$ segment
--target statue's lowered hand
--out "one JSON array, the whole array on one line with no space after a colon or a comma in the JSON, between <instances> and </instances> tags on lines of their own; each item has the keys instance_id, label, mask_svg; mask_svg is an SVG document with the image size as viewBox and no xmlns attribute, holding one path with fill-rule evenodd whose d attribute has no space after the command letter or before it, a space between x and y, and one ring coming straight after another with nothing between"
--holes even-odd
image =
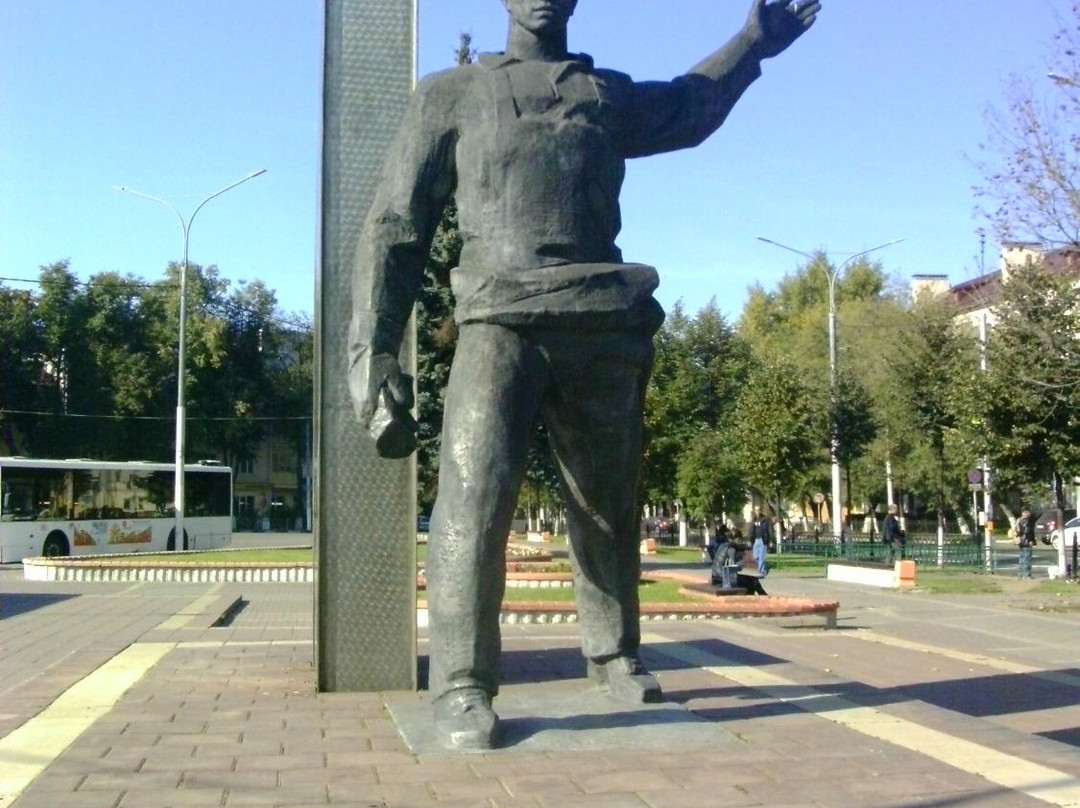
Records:
<instances>
[{"instance_id":1,"label":"statue's lowered hand","mask_svg":"<svg viewBox=\"0 0 1080 808\"><path fill-rule=\"evenodd\" d=\"M756 49L762 58L769 58L777 55L785 50L814 24L817 15L821 8L820 0L773 0L769 3L765 0L754 0L748 21L744 30L754 40Z\"/></svg>"},{"instance_id":2,"label":"statue's lowered hand","mask_svg":"<svg viewBox=\"0 0 1080 808\"><path fill-rule=\"evenodd\" d=\"M349 387L359 421L374 439L379 456L392 459L403 458L415 451L418 426L410 411L414 401L411 376L402 373L398 359L388 354L371 355L364 353L350 368Z\"/></svg>"}]
</instances>

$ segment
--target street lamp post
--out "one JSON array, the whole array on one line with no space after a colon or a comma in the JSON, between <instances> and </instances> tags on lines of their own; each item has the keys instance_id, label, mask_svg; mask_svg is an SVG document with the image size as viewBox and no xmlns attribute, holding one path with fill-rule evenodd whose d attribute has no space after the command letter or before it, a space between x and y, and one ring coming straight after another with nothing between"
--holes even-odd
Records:
<instances>
[{"instance_id":1,"label":"street lamp post","mask_svg":"<svg viewBox=\"0 0 1080 808\"><path fill-rule=\"evenodd\" d=\"M828 331L829 335L830 389L832 402L834 406L837 393L837 352L836 329L837 310L835 296L835 283L845 268L856 260L870 253L898 243L905 240L901 238L887 242L851 255L841 263L837 269L830 271L828 259L823 263L828 280L829 298ZM840 503L841 497L839 457L839 438L834 427L830 439L831 481L832 495L832 524L834 539L842 542L843 526ZM814 255L758 235L757 240L797 254L812 260Z\"/></svg>"},{"instance_id":2,"label":"street lamp post","mask_svg":"<svg viewBox=\"0 0 1080 808\"><path fill-rule=\"evenodd\" d=\"M116 189L166 206L177 216L182 232L183 254L180 278L177 403L176 412L174 491L174 549L182 549L184 545L184 510L185 492L184 469L186 411L185 396L186 322L186 294L189 259L189 236L192 223L201 208L212 199L251 179L265 173L267 169L259 169L203 198L186 221L180 213L169 201L123 186L117 186Z\"/></svg>"}]
</instances>

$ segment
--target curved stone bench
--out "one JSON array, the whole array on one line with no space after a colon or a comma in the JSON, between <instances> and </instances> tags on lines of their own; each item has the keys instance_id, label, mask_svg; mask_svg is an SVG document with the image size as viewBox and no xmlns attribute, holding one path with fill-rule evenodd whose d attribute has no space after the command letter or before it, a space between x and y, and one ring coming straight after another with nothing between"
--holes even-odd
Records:
<instances>
[{"instance_id":1,"label":"curved stone bench","mask_svg":"<svg viewBox=\"0 0 1080 808\"><path fill-rule=\"evenodd\" d=\"M822 616L827 629L836 629L837 601L815 601L803 598L734 595L714 599L709 602L685 603L643 603L640 607L641 621L678 621L766 617ZM551 624L574 623L578 620L575 604L569 602L503 601L499 622L506 624ZM418 625L423 626L427 624L427 602L422 600L418 602Z\"/></svg>"}]
</instances>

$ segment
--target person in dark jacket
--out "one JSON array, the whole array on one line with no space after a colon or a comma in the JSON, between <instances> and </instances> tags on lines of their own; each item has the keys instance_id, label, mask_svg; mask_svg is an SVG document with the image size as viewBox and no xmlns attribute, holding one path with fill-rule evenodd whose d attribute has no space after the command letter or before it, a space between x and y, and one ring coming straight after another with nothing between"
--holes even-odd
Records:
<instances>
[{"instance_id":1,"label":"person in dark jacket","mask_svg":"<svg viewBox=\"0 0 1080 808\"><path fill-rule=\"evenodd\" d=\"M893 504L888 507L888 513L883 523L882 538L888 549L888 564L893 564L904 557L905 533L901 526L897 514L898 510L897 505Z\"/></svg>"},{"instance_id":2,"label":"person in dark jacket","mask_svg":"<svg viewBox=\"0 0 1080 808\"><path fill-rule=\"evenodd\" d=\"M756 509L749 531L749 538L752 543L760 538L767 547L771 544L772 536L770 523L768 519L764 514L761 507Z\"/></svg>"},{"instance_id":3,"label":"person in dark jacket","mask_svg":"<svg viewBox=\"0 0 1080 808\"><path fill-rule=\"evenodd\" d=\"M1032 579L1032 549L1035 544L1035 520L1032 516L1030 508L1026 507L1022 511L1021 517L1017 524L1016 532L1019 547L1018 570L1018 577L1022 579Z\"/></svg>"}]
</instances>

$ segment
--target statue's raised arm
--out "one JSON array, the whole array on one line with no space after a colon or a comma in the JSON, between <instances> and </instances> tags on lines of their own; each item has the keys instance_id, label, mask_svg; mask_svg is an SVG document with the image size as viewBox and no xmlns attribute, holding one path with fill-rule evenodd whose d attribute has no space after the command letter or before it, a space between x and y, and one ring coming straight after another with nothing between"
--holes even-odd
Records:
<instances>
[{"instance_id":1,"label":"statue's raised arm","mask_svg":"<svg viewBox=\"0 0 1080 808\"><path fill-rule=\"evenodd\" d=\"M785 0L755 0L743 29L722 48L691 69L689 73L707 76L715 80L723 79L748 60L758 63L763 59L773 57L783 52L813 25L822 4L816 0L807 0L792 2Z\"/></svg>"}]
</instances>

